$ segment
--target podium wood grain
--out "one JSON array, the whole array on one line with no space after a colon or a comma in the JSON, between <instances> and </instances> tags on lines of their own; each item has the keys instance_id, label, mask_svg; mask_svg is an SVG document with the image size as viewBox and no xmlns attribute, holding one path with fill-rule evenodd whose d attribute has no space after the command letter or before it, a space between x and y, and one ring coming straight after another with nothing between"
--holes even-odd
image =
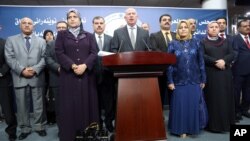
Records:
<instances>
[{"instance_id":1,"label":"podium wood grain","mask_svg":"<svg viewBox=\"0 0 250 141\"><path fill-rule=\"evenodd\" d=\"M114 76L118 78L118 94L117 103L116 124L116 128L115 141L129 141L140 140L146 141L163 140L167 139L161 104L160 94L158 82L158 76L162 75L164 70L166 69L169 64L175 64L176 58L174 55L160 52L126 52L124 53L119 53L108 56L103 57L103 62L104 66L109 68L114 71Z\"/></svg>"}]
</instances>

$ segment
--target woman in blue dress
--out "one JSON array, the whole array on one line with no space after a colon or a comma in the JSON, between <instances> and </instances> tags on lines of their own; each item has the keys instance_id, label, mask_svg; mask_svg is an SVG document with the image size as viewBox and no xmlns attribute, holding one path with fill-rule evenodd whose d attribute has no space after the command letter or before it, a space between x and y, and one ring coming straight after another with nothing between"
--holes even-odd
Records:
<instances>
[{"instance_id":1,"label":"woman in blue dress","mask_svg":"<svg viewBox=\"0 0 250 141\"><path fill-rule=\"evenodd\" d=\"M180 135L180 137L185 138L187 134L199 134L202 128L201 123L199 111L199 103L202 96L202 89L204 88L206 79L205 72L205 68L202 49L198 40L192 38L190 27L189 23L184 20L179 22L177 26L177 30L176 39L169 43L168 52L176 55L177 60L176 64L169 66L168 71L167 77L168 81L168 88L173 91L171 97L169 119L169 129L171 134Z\"/></svg>"}]
</instances>

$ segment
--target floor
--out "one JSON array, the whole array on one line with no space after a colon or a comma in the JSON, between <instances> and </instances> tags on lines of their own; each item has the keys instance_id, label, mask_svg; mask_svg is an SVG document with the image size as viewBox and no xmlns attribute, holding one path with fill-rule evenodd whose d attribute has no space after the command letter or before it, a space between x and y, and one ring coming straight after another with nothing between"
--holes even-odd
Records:
<instances>
[{"instance_id":1,"label":"floor","mask_svg":"<svg viewBox=\"0 0 250 141\"><path fill-rule=\"evenodd\" d=\"M213 133L205 131L201 131L203 132L197 136L189 136L184 139L183 139L179 137L168 134L167 135L167 141L229 141L229 133ZM58 134L58 130L57 125L50 125L52 126L47 126L47 131L48 135L46 137L42 137L38 136L38 134L34 132L25 139L24 141L59 141L57 134ZM0 141L8 141L8 137L4 130L6 126L7 125L3 122L1 122L0 125ZM243 120L238 124L245 124L250 125L250 118L243 117ZM164 113L166 121L166 126L167 128L167 124L168 110L165 110ZM21 134L18 131L17 135Z\"/></svg>"}]
</instances>

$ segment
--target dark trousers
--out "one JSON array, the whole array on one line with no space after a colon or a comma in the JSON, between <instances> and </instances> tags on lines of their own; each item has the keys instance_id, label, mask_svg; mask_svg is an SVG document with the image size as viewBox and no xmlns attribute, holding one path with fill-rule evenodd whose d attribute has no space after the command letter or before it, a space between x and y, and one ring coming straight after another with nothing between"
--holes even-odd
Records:
<instances>
[{"instance_id":1,"label":"dark trousers","mask_svg":"<svg viewBox=\"0 0 250 141\"><path fill-rule=\"evenodd\" d=\"M233 79L234 81L234 89L235 101L235 105L236 113L248 112L247 111L249 110L250 102L250 74L246 75L235 75ZM240 98L242 93L242 101Z\"/></svg>"},{"instance_id":2,"label":"dark trousers","mask_svg":"<svg viewBox=\"0 0 250 141\"><path fill-rule=\"evenodd\" d=\"M58 102L57 98L58 94L58 88L56 87L49 87L49 89L48 93L46 97L46 108L47 122L50 123L55 123L56 121L56 115L58 115Z\"/></svg>"},{"instance_id":3,"label":"dark trousers","mask_svg":"<svg viewBox=\"0 0 250 141\"><path fill-rule=\"evenodd\" d=\"M101 109L104 109L105 113L105 122L107 125L107 122L112 122L113 119L114 121L115 113L115 84L114 80L113 75L111 72L105 71L102 74L101 79L98 83L97 86L98 94L99 108L100 114L99 114L101 117ZM103 122L101 118L100 116L100 121Z\"/></svg>"},{"instance_id":4,"label":"dark trousers","mask_svg":"<svg viewBox=\"0 0 250 141\"><path fill-rule=\"evenodd\" d=\"M2 107L3 113L4 113L7 126L8 127L4 130L8 133L9 136L16 137L16 133L17 123L15 114L14 109L14 101L12 87L0 87L0 103Z\"/></svg>"},{"instance_id":5,"label":"dark trousers","mask_svg":"<svg viewBox=\"0 0 250 141\"><path fill-rule=\"evenodd\" d=\"M170 92L167 87L167 83L166 70L161 77L160 75L158 78L158 81L159 85L161 100L162 104L162 108L164 105L169 105L170 103L170 97L169 92Z\"/></svg>"}]
</instances>

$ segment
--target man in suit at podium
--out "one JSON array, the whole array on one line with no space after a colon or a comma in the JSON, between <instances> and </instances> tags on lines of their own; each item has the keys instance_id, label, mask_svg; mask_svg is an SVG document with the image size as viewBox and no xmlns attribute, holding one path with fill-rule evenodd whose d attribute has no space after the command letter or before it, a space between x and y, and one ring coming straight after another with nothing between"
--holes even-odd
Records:
<instances>
[{"instance_id":1,"label":"man in suit at podium","mask_svg":"<svg viewBox=\"0 0 250 141\"><path fill-rule=\"evenodd\" d=\"M95 40L97 44L97 50L99 51L98 56L98 59L96 64L95 71L97 78L97 87L99 108L99 112L101 124L102 125L104 120L105 126L110 132L113 132L114 128L112 124L113 119L114 121L115 111L115 100L114 98L115 94L114 79L113 74L109 69L104 67L102 64L102 58L100 54L99 53L102 51L110 52L111 51L110 46L112 37L106 34L104 34L105 26L105 21L103 17L98 16L94 17L92 21L93 25ZM105 112L105 118L103 121L101 112L102 108Z\"/></svg>"},{"instance_id":2,"label":"man in suit at podium","mask_svg":"<svg viewBox=\"0 0 250 141\"><path fill-rule=\"evenodd\" d=\"M131 8L127 8L125 12L125 19L127 24L123 27L119 28L118 29L114 31L114 34L111 46L111 51L114 52L121 52L140 51L148 51L152 50L150 44L149 36L149 32L136 25L138 17L137 12L135 9L130 7Z\"/></svg>"}]
</instances>

